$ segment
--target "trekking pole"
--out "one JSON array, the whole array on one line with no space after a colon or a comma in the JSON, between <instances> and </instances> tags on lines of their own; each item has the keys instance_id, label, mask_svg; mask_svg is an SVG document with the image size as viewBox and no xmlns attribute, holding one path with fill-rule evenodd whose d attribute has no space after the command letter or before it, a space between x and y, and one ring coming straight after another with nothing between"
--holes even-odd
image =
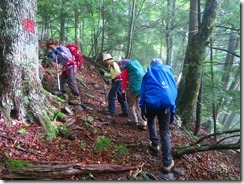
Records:
<instances>
[{"instance_id":1,"label":"trekking pole","mask_svg":"<svg viewBox=\"0 0 244 184\"><path fill-rule=\"evenodd\" d=\"M58 66L57 55L56 57L56 67L57 73L58 87L59 92L60 90L60 84L59 71Z\"/></svg>"},{"instance_id":2,"label":"trekking pole","mask_svg":"<svg viewBox=\"0 0 244 184\"><path fill-rule=\"evenodd\" d=\"M103 85L104 91L105 101L106 107L108 104L107 100L108 101L107 99L107 95L105 87L106 82L105 81L104 76L101 75L99 71L99 74L100 76L103 80Z\"/></svg>"}]
</instances>

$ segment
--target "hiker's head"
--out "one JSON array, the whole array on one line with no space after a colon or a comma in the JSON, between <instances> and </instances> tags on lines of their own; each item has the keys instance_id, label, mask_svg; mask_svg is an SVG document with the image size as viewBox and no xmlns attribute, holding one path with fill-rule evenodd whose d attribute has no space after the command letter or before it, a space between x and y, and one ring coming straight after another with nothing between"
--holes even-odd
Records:
<instances>
[{"instance_id":1,"label":"hiker's head","mask_svg":"<svg viewBox=\"0 0 244 184\"><path fill-rule=\"evenodd\" d=\"M58 41L55 39L52 38L50 39L46 42L46 47L49 51L51 48L51 50L55 49L58 45Z\"/></svg>"},{"instance_id":2,"label":"hiker's head","mask_svg":"<svg viewBox=\"0 0 244 184\"><path fill-rule=\"evenodd\" d=\"M152 59L152 60L150 65L153 66L159 65L163 64L163 63L162 59L156 58Z\"/></svg>"},{"instance_id":3,"label":"hiker's head","mask_svg":"<svg viewBox=\"0 0 244 184\"><path fill-rule=\"evenodd\" d=\"M109 54L103 54L103 62L106 64L110 64L113 60L112 56Z\"/></svg>"},{"instance_id":4,"label":"hiker's head","mask_svg":"<svg viewBox=\"0 0 244 184\"><path fill-rule=\"evenodd\" d=\"M126 63L130 61L130 59L122 59L120 62L120 69L123 70L125 69Z\"/></svg>"}]
</instances>

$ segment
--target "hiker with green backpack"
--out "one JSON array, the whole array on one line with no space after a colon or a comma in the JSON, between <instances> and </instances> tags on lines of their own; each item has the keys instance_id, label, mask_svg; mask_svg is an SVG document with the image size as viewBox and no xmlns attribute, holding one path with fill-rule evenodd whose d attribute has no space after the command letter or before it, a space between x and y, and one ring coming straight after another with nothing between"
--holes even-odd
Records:
<instances>
[{"instance_id":1,"label":"hiker with green backpack","mask_svg":"<svg viewBox=\"0 0 244 184\"><path fill-rule=\"evenodd\" d=\"M135 60L123 59L120 63L120 67L122 71L122 90L123 96L126 96L126 98L128 105L128 109L129 119L127 122L128 124L137 126L139 130L146 130L147 122L141 118L141 111L139 105L140 96L141 86L142 79L145 73L143 68L139 62L139 61Z\"/></svg>"}]
</instances>

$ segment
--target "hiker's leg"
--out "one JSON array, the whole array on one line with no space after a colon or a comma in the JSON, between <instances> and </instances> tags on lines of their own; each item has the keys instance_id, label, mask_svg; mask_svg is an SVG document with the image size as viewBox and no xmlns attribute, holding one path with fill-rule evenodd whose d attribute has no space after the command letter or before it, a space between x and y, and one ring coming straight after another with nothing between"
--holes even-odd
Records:
<instances>
[{"instance_id":1,"label":"hiker's leg","mask_svg":"<svg viewBox=\"0 0 244 184\"><path fill-rule=\"evenodd\" d=\"M116 81L113 81L112 84L111 88L108 94L108 108L109 112L113 114L116 113L116 98L117 92L120 87L121 84Z\"/></svg>"},{"instance_id":2,"label":"hiker's leg","mask_svg":"<svg viewBox=\"0 0 244 184\"><path fill-rule=\"evenodd\" d=\"M138 123L138 119L136 115L135 108L134 110L135 99L135 95L132 94L131 91L128 91L126 95L127 97L128 108L129 120L133 121L137 123Z\"/></svg>"},{"instance_id":3,"label":"hiker's leg","mask_svg":"<svg viewBox=\"0 0 244 184\"><path fill-rule=\"evenodd\" d=\"M147 109L146 112L147 110L147 124L149 132L149 138L152 143L152 146L157 147L155 146L159 146L160 142L160 140L157 133L156 120L156 112L155 110L151 110Z\"/></svg>"},{"instance_id":4,"label":"hiker's leg","mask_svg":"<svg viewBox=\"0 0 244 184\"><path fill-rule=\"evenodd\" d=\"M168 109L164 110L166 109L160 110L159 114L158 112L159 128L160 132L162 147L162 153L163 159L162 157L163 163L166 166L170 165L172 161L171 148L171 142L169 126L170 118L170 112L169 107Z\"/></svg>"},{"instance_id":5,"label":"hiker's leg","mask_svg":"<svg viewBox=\"0 0 244 184\"><path fill-rule=\"evenodd\" d=\"M73 67L69 69L68 81L67 82L69 86L69 87L71 90L72 94L76 96L80 96L79 91L77 85L76 73L74 71L74 67Z\"/></svg>"},{"instance_id":6,"label":"hiker's leg","mask_svg":"<svg viewBox=\"0 0 244 184\"><path fill-rule=\"evenodd\" d=\"M134 104L135 108L135 111L138 118L138 125L141 126L147 126L147 121L144 121L141 117L141 110L139 106L139 104L140 96L138 95L136 96L135 97L135 106Z\"/></svg>"},{"instance_id":7,"label":"hiker's leg","mask_svg":"<svg viewBox=\"0 0 244 184\"><path fill-rule=\"evenodd\" d=\"M122 89L121 88L122 82L120 81L115 82L118 83L119 87L117 93L117 97L121 107L121 109L123 113L123 114L127 115L128 113L128 108L127 101L124 101L122 94Z\"/></svg>"}]
</instances>

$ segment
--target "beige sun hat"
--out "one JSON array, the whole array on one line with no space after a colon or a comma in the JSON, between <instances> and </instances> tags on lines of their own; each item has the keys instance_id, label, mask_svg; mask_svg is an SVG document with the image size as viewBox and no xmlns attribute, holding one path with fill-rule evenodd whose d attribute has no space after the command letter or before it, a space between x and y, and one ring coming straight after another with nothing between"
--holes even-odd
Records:
<instances>
[{"instance_id":1,"label":"beige sun hat","mask_svg":"<svg viewBox=\"0 0 244 184\"><path fill-rule=\"evenodd\" d=\"M112 56L109 54L103 54L103 61L107 60L108 59L112 59Z\"/></svg>"}]
</instances>

